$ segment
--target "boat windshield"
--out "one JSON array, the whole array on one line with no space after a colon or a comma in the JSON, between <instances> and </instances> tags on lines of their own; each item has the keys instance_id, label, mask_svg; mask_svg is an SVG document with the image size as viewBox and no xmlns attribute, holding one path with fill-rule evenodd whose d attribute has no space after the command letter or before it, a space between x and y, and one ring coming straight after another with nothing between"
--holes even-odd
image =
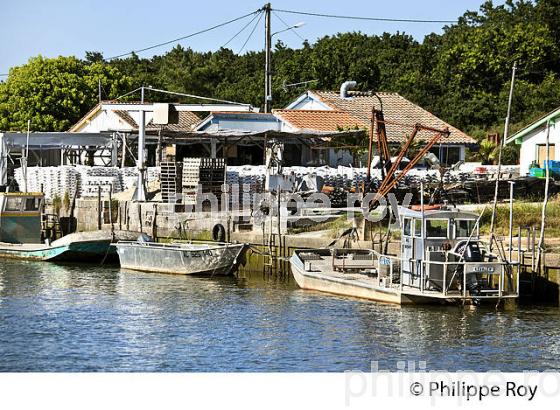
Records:
<instances>
[{"instance_id":1,"label":"boat windshield","mask_svg":"<svg viewBox=\"0 0 560 410\"><path fill-rule=\"evenodd\" d=\"M21 197L8 197L6 203L5 210L8 211L21 211L21 207L23 202L23 198Z\"/></svg>"},{"instance_id":2,"label":"boat windshield","mask_svg":"<svg viewBox=\"0 0 560 410\"><path fill-rule=\"evenodd\" d=\"M474 229L476 222L475 220L456 220L456 237L459 238L469 238Z\"/></svg>"},{"instance_id":3,"label":"boat windshield","mask_svg":"<svg viewBox=\"0 0 560 410\"><path fill-rule=\"evenodd\" d=\"M429 238L447 238L448 219L426 219L426 236Z\"/></svg>"},{"instance_id":4,"label":"boat windshield","mask_svg":"<svg viewBox=\"0 0 560 410\"><path fill-rule=\"evenodd\" d=\"M31 198L26 198L25 205L25 211L35 211L39 210L39 207L41 199L37 197L29 197Z\"/></svg>"}]
</instances>

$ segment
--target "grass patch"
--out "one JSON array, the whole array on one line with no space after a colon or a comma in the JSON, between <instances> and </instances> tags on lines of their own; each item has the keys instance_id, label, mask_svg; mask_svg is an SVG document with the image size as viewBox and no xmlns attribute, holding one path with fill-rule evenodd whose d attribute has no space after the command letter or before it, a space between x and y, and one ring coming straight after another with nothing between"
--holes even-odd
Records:
<instances>
[{"instance_id":1,"label":"grass patch","mask_svg":"<svg viewBox=\"0 0 560 410\"><path fill-rule=\"evenodd\" d=\"M514 203L513 208L513 229L515 234L519 226L524 227L529 227L533 226L540 229L542 204L524 203ZM545 235L551 237L560 237L560 199L556 197L548 201L546 216L546 220ZM507 235L509 227L509 205L498 204L496 211L495 232L499 235ZM489 234L490 230L491 214L492 214L491 207L488 207L481 218L480 227L481 234Z\"/></svg>"}]
</instances>

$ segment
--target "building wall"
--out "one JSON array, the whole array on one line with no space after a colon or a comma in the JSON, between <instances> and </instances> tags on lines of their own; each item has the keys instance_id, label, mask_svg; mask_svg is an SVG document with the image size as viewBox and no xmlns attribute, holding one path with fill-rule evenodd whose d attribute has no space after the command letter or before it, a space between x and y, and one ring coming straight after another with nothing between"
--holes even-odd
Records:
<instances>
[{"instance_id":1,"label":"building wall","mask_svg":"<svg viewBox=\"0 0 560 410\"><path fill-rule=\"evenodd\" d=\"M529 169L532 162L537 160L537 155L538 145L546 144L546 126L544 125L536 129L523 138L520 151L520 175L525 175L529 173ZM550 158L553 159L560 160L560 127L551 126L550 130L549 141L550 145L554 144L554 158Z\"/></svg>"}]
</instances>

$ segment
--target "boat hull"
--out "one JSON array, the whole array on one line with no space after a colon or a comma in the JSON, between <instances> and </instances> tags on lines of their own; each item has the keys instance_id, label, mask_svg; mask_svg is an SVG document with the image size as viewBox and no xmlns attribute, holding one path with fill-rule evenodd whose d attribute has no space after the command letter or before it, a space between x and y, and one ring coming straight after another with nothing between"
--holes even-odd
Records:
<instances>
[{"instance_id":1,"label":"boat hull","mask_svg":"<svg viewBox=\"0 0 560 410\"><path fill-rule=\"evenodd\" d=\"M489 297L478 299L474 297L464 297L456 295L436 293L425 293L412 289L404 290L399 287L381 287L378 282L373 280L361 280L351 275L347 278L339 274L324 272L320 270L307 270L297 251L291 256L290 263L293 277L300 288L310 290L386 303L402 305L415 304L471 304L475 303L480 304L486 303L495 304L506 299L514 299L516 295L504 295L500 297Z\"/></svg>"},{"instance_id":2,"label":"boat hull","mask_svg":"<svg viewBox=\"0 0 560 410\"><path fill-rule=\"evenodd\" d=\"M69 261L82 262L91 262L100 260L112 252L115 253L111 248L111 240L102 241L98 239L93 241L86 241L55 246L41 245L41 244L30 246L15 244L0 244L0 257L7 258L40 261L48 261L65 262Z\"/></svg>"},{"instance_id":3,"label":"boat hull","mask_svg":"<svg viewBox=\"0 0 560 410\"><path fill-rule=\"evenodd\" d=\"M302 262L294 255L290 261L293 277L300 288L333 294L342 296L346 296L393 304L415 303L398 292L388 289L379 289L375 287L329 277L320 273L309 272L305 271Z\"/></svg>"},{"instance_id":4,"label":"boat hull","mask_svg":"<svg viewBox=\"0 0 560 410\"><path fill-rule=\"evenodd\" d=\"M223 276L233 274L238 266L245 250L245 245L241 244L217 246L200 246L176 244L168 245L151 243L127 242L120 242L116 244L121 268L140 271L188 275Z\"/></svg>"}]
</instances>

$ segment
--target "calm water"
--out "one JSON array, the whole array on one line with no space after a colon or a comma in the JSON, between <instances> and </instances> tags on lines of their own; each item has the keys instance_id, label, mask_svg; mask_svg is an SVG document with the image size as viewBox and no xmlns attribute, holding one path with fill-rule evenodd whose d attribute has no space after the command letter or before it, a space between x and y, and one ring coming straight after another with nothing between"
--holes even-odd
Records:
<instances>
[{"instance_id":1,"label":"calm water","mask_svg":"<svg viewBox=\"0 0 560 410\"><path fill-rule=\"evenodd\" d=\"M333 297L297 289L292 283L264 279L258 275L247 279L199 278L127 272L114 268L63 266L48 264L0 261L0 371L342 371L352 369L369 370L371 360L378 360L380 369L397 370L396 363L402 360L424 360L430 370L498 370L507 371L560 369L560 310L555 308L518 308L512 311L474 310L452 307L396 307L356 300Z\"/></svg>"}]
</instances>

